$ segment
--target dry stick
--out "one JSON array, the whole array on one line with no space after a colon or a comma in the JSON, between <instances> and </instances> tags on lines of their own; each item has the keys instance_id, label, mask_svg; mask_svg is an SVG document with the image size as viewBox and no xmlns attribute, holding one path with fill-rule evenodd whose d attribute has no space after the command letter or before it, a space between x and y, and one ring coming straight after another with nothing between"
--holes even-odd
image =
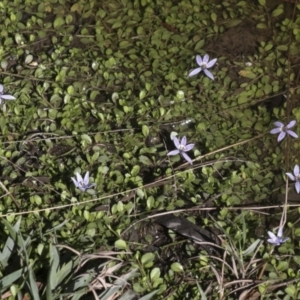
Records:
<instances>
[{"instance_id":1,"label":"dry stick","mask_svg":"<svg viewBox=\"0 0 300 300\"><path fill-rule=\"evenodd\" d=\"M0 185L1 187L7 194L15 204L19 209L20 207L20 205L13 196L7 189L2 182L3 181L0 181Z\"/></svg>"}]
</instances>

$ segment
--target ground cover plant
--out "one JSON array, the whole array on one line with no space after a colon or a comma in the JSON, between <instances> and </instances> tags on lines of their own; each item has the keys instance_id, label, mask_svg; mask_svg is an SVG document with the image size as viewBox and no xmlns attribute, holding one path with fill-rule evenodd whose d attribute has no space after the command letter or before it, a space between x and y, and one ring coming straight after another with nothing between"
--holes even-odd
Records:
<instances>
[{"instance_id":1,"label":"ground cover plant","mask_svg":"<svg viewBox=\"0 0 300 300\"><path fill-rule=\"evenodd\" d=\"M1 189L0 288L2 299L273 299L299 299L299 294L299 173L299 108L300 6L294 1L226 1L194 0L171 1L149 0L71 1L4 1L0 3L3 27L1 32L0 61L1 72L0 89L0 145Z\"/></svg>"}]
</instances>

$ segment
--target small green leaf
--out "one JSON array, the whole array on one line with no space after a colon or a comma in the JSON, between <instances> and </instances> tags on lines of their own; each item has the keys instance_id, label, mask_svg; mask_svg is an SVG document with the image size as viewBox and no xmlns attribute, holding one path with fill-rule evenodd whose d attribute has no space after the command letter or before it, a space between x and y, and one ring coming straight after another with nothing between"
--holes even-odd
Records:
<instances>
[{"instance_id":1,"label":"small green leaf","mask_svg":"<svg viewBox=\"0 0 300 300\"><path fill-rule=\"evenodd\" d=\"M137 194L141 199L144 198L145 195L142 189L138 188L137 190L136 188L136 192Z\"/></svg>"},{"instance_id":2,"label":"small green leaf","mask_svg":"<svg viewBox=\"0 0 300 300\"><path fill-rule=\"evenodd\" d=\"M58 28L65 24L65 20L61 17L57 17L54 22L53 25L54 28Z\"/></svg>"},{"instance_id":3,"label":"small green leaf","mask_svg":"<svg viewBox=\"0 0 300 300\"><path fill-rule=\"evenodd\" d=\"M178 92L177 90L176 98L180 101L184 100L185 96L184 91L180 90Z\"/></svg>"},{"instance_id":4,"label":"small green leaf","mask_svg":"<svg viewBox=\"0 0 300 300\"><path fill-rule=\"evenodd\" d=\"M264 87L264 93L267 95L271 93L273 89L271 85L270 84L266 84Z\"/></svg>"},{"instance_id":5,"label":"small green leaf","mask_svg":"<svg viewBox=\"0 0 300 300\"><path fill-rule=\"evenodd\" d=\"M68 24L72 23L73 19L73 16L70 14L68 14L65 18L66 24Z\"/></svg>"},{"instance_id":6,"label":"small green leaf","mask_svg":"<svg viewBox=\"0 0 300 300\"><path fill-rule=\"evenodd\" d=\"M143 266L147 268L152 267L154 261L155 255L152 253L147 253L143 255L141 259L141 262Z\"/></svg>"},{"instance_id":7,"label":"small green leaf","mask_svg":"<svg viewBox=\"0 0 300 300\"><path fill-rule=\"evenodd\" d=\"M15 300L16 295L17 297L18 291L19 289L17 285L13 285L10 287L10 291L12 295L12 297L13 295Z\"/></svg>"},{"instance_id":8,"label":"small green leaf","mask_svg":"<svg viewBox=\"0 0 300 300\"><path fill-rule=\"evenodd\" d=\"M266 6L266 0L258 0L259 4L262 6Z\"/></svg>"},{"instance_id":9,"label":"small green leaf","mask_svg":"<svg viewBox=\"0 0 300 300\"><path fill-rule=\"evenodd\" d=\"M294 285L288 285L285 290L285 291L290 297L294 297L296 293L296 289Z\"/></svg>"},{"instance_id":10,"label":"small green leaf","mask_svg":"<svg viewBox=\"0 0 300 300\"><path fill-rule=\"evenodd\" d=\"M224 25L227 29L228 28L234 27L238 25L243 21L240 19L231 19L225 22L227 23L224 23Z\"/></svg>"},{"instance_id":11,"label":"small green leaf","mask_svg":"<svg viewBox=\"0 0 300 300\"><path fill-rule=\"evenodd\" d=\"M160 276L161 272L159 268L155 267L157 268L153 268L150 273L150 277L152 281L153 281L157 280Z\"/></svg>"},{"instance_id":12,"label":"small green leaf","mask_svg":"<svg viewBox=\"0 0 300 300\"><path fill-rule=\"evenodd\" d=\"M205 44L205 40L203 40L205 39L201 40L198 42L197 43L195 46L194 50L197 51L203 48L204 44Z\"/></svg>"},{"instance_id":13,"label":"small green leaf","mask_svg":"<svg viewBox=\"0 0 300 300\"><path fill-rule=\"evenodd\" d=\"M215 13L211 13L211 18L214 23L216 23L217 19L217 14Z\"/></svg>"},{"instance_id":14,"label":"small green leaf","mask_svg":"<svg viewBox=\"0 0 300 300\"><path fill-rule=\"evenodd\" d=\"M142 132L145 137L147 137L149 134L149 127L147 125L143 125L142 128Z\"/></svg>"},{"instance_id":15,"label":"small green leaf","mask_svg":"<svg viewBox=\"0 0 300 300\"><path fill-rule=\"evenodd\" d=\"M287 51L288 49L288 45L280 45L276 47L277 50L282 51Z\"/></svg>"},{"instance_id":16,"label":"small green leaf","mask_svg":"<svg viewBox=\"0 0 300 300\"><path fill-rule=\"evenodd\" d=\"M285 270L289 267L289 263L286 261L280 261L277 267L278 272L279 271L283 271Z\"/></svg>"},{"instance_id":17,"label":"small green leaf","mask_svg":"<svg viewBox=\"0 0 300 300\"><path fill-rule=\"evenodd\" d=\"M255 75L252 71L246 70L240 70L238 73L240 76L245 77L252 79L256 78L256 73Z\"/></svg>"},{"instance_id":18,"label":"small green leaf","mask_svg":"<svg viewBox=\"0 0 300 300\"><path fill-rule=\"evenodd\" d=\"M114 29L119 28L123 26L122 22L115 22L112 27Z\"/></svg>"},{"instance_id":19,"label":"small green leaf","mask_svg":"<svg viewBox=\"0 0 300 300\"><path fill-rule=\"evenodd\" d=\"M127 247L127 245L125 241L121 239L117 240L115 243L115 247L118 249L124 249L124 251Z\"/></svg>"},{"instance_id":20,"label":"small green leaf","mask_svg":"<svg viewBox=\"0 0 300 300\"><path fill-rule=\"evenodd\" d=\"M278 17L280 15L284 12L283 5L279 5L278 8L277 8L273 11L271 15L274 17Z\"/></svg>"},{"instance_id":21,"label":"small green leaf","mask_svg":"<svg viewBox=\"0 0 300 300\"><path fill-rule=\"evenodd\" d=\"M89 144L93 143L92 142L92 141L91 137L86 134L82 134L81 137L81 139Z\"/></svg>"},{"instance_id":22,"label":"small green leaf","mask_svg":"<svg viewBox=\"0 0 300 300\"><path fill-rule=\"evenodd\" d=\"M264 49L266 50L264 51L268 51L272 49L273 47L273 45L271 44L267 44L269 45L266 45Z\"/></svg>"},{"instance_id":23,"label":"small green leaf","mask_svg":"<svg viewBox=\"0 0 300 300\"><path fill-rule=\"evenodd\" d=\"M67 93L71 95L74 94L74 88L71 84L69 87L68 85L67 92Z\"/></svg>"},{"instance_id":24,"label":"small green leaf","mask_svg":"<svg viewBox=\"0 0 300 300\"><path fill-rule=\"evenodd\" d=\"M152 87L151 83L146 83L145 87L148 92L150 91Z\"/></svg>"},{"instance_id":25,"label":"small green leaf","mask_svg":"<svg viewBox=\"0 0 300 300\"><path fill-rule=\"evenodd\" d=\"M121 41L119 44L119 48L121 49L125 49L130 47L133 45L127 41Z\"/></svg>"},{"instance_id":26,"label":"small green leaf","mask_svg":"<svg viewBox=\"0 0 300 300\"><path fill-rule=\"evenodd\" d=\"M176 262L171 265L171 269L175 272L183 272L183 270L184 270L182 265L180 263Z\"/></svg>"},{"instance_id":27,"label":"small green leaf","mask_svg":"<svg viewBox=\"0 0 300 300\"><path fill-rule=\"evenodd\" d=\"M150 196L147 200L147 205L148 209L151 209L154 205L155 202L153 196Z\"/></svg>"},{"instance_id":28,"label":"small green leaf","mask_svg":"<svg viewBox=\"0 0 300 300\"><path fill-rule=\"evenodd\" d=\"M265 294L266 290L267 292L268 284L267 283L263 283L259 285L258 288L261 295Z\"/></svg>"},{"instance_id":29,"label":"small green leaf","mask_svg":"<svg viewBox=\"0 0 300 300\"><path fill-rule=\"evenodd\" d=\"M41 255L43 251L44 247L44 246L45 245L40 243L37 248L37 251L39 255Z\"/></svg>"},{"instance_id":30,"label":"small green leaf","mask_svg":"<svg viewBox=\"0 0 300 300\"><path fill-rule=\"evenodd\" d=\"M33 59L33 55L30 54L26 56L25 60L25 64L30 64L31 63Z\"/></svg>"},{"instance_id":31,"label":"small green leaf","mask_svg":"<svg viewBox=\"0 0 300 300\"><path fill-rule=\"evenodd\" d=\"M300 264L300 256L293 256L293 258L294 262L296 262L299 266Z\"/></svg>"},{"instance_id":32,"label":"small green leaf","mask_svg":"<svg viewBox=\"0 0 300 300\"><path fill-rule=\"evenodd\" d=\"M143 164L146 165L151 166L153 165L151 161L147 156L142 155L139 157L139 161Z\"/></svg>"},{"instance_id":33,"label":"small green leaf","mask_svg":"<svg viewBox=\"0 0 300 300\"><path fill-rule=\"evenodd\" d=\"M257 28L262 29L268 28L267 24L263 23L258 23L256 26Z\"/></svg>"},{"instance_id":34,"label":"small green leaf","mask_svg":"<svg viewBox=\"0 0 300 300\"><path fill-rule=\"evenodd\" d=\"M83 215L86 220L89 221L90 215L89 211L85 210L84 211Z\"/></svg>"},{"instance_id":35,"label":"small green leaf","mask_svg":"<svg viewBox=\"0 0 300 300\"><path fill-rule=\"evenodd\" d=\"M133 176L137 176L138 175L140 171L140 167L137 165L135 166L134 166L131 172L132 177Z\"/></svg>"},{"instance_id":36,"label":"small green leaf","mask_svg":"<svg viewBox=\"0 0 300 300\"><path fill-rule=\"evenodd\" d=\"M296 237L297 236L300 236L300 228L296 228L294 233Z\"/></svg>"},{"instance_id":37,"label":"small green leaf","mask_svg":"<svg viewBox=\"0 0 300 300\"><path fill-rule=\"evenodd\" d=\"M144 97L145 99L146 93L145 89L144 91L143 89L142 92L141 90L139 94L139 98L141 101Z\"/></svg>"}]
</instances>

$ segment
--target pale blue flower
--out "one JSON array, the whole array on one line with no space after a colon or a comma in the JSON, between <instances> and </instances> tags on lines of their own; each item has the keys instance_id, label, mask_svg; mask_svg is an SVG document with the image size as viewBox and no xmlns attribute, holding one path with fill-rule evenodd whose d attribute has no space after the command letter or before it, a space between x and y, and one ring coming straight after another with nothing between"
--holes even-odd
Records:
<instances>
[{"instance_id":1,"label":"pale blue flower","mask_svg":"<svg viewBox=\"0 0 300 300\"><path fill-rule=\"evenodd\" d=\"M199 67L189 72L188 77L191 77L198 74L199 73L203 70L207 77L208 77L213 80L214 80L214 77L211 72L206 69L210 68L216 63L217 59L218 58L212 59L214 60L209 61L209 55L207 54L205 54L203 58L203 60L200 55L197 55L196 57L196 61L199 66Z\"/></svg>"},{"instance_id":2,"label":"pale blue flower","mask_svg":"<svg viewBox=\"0 0 300 300\"><path fill-rule=\"evenodd\" d=\"M269 237L268 242L274 245L279 246L287 240L288 240L288 237L283 238L282 236L283 232L283 228L281 227L280 226L277 234L277 237L273 232L269 231L268 232Z\"/></svg>"},{"instance_id":3,"label":"pale blue flower","mask_svg":"<svg viewBox=\"0 0 300 300\"><path fill-rule=\"evenodd\" d=\"M286 174L291 180L295 181L295 188L298 194L300 193L300 181L299 166L296 164L294 168L294 174L290 173L286 173Z\"/></svg>"},{"instance_id":4,"label":"pale blue flower","mask_svg":"<svg viewBox=\"0 0 300 300\"><path fill-rule=\"evenodd\" d=\"M295 138L298 138L298 136L294 131L290 130L296 124L296 120L292 120L285 126L282 122L278 121L274 122L274 124L276 127L269 132L272 134L277 134L279 133L277 141L279 142L283 140L287 134Z\"/></svg>"},{"instance_id":5,"label":"pale blue flower","mask_svg":"<svg viewBox=\"0 0 300 300\"><path fill-rule=\"evenodd\" d=\"M176 150L171 151L166 155L171 156L175 156L173 155L181 154L184 158L185 160L191 164L192 164L192 160L191 159L185 152L191 151L195 144L192 144L186 145L187 141L186 136L185 136L181 139L181 143L177 137L174 137L173 141L175 146L178 149Z\"/></svg>"},{"instance_id":6,"label":"pale blue flower","mask_svg":"<svg viewBox=\"0 0 300 300\"><path fill-rule=\"evenodd\" d=\"M3 86L4 85L0 84L0 104L1 104L3 99L6 100L15 100L16 98L14 96L6 94L3 94Z\"/></svg>"},{"instance_id":7,"label":"pale blue flower","mask_svg":"<svg viewBox=\"0 0 300 300\"><path fill-rule=\"evenodd\" d=\"M94 185L95 187L95 183L89 183L90 178L89 177L89 172L86 172L84 179L82 177L79 173L76 173L76 179L72 177L71 178L77 188L84 192L88 189L93 187Z\"/></svg>"}]
</instances>

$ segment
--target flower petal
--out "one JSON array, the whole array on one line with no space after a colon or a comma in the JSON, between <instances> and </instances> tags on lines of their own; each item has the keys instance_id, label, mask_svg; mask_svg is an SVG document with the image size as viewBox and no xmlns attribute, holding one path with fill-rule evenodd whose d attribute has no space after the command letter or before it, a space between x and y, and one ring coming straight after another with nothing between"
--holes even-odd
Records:
<instances>
[{"instance_id":1,"label":"flower petal","mask_svg":"<svg viewBox=\"0 0 300 300\"><path fill-rule=\"evenodd\" d=\"M295 127L296 121L297 120L294 120L290 121L286 127L287 128L289 129L293 127L294 125Z\"/></svg>"},{"instance_id":2,"label":"flower petal","mask_svg":"<svg viewBox=\"0 0 300 300\"><path fill-rule=\"evenodd\" d=\"M298 180L295 184L295 188L298 194L300 193L300 183Z\"/></svg>"},{"instance_id":3,"label":"flower petal","mask_svg":"<svg viewBox=\"0 0 300 300\"><path fill-rule=\"evenodd\" d=\"M206 67L206 68L210 68L216 63L217 59L217 58L214 59L208 62L207 66Z\"/></svg>"},{"instance_id":4,"label":"flower petal","mask_svg":"<svg viewBox=\"0 0 300 300\"><path fill-rule=\"evenodd\" d=\"M190 144L185 146L185 150L183 151L187 152L193 149L195 145L196 144Z\"/></svg>"},{"instance_id":5,"label":"flower petal","mask_svg":"<svg viewBox=\"0 0 300 300\"><path fill-rule=\"evenodd\" d=\"M277 141L278 139L278 142L282 141L285 137L286 136L286 132L281 132L279 135Z\"/></svg>"},{"instance_id":6,"label":"flower petal","mask_svg":"<svg viewBox=\"0 0 300 300\"><path fill-rule=\"evenodd\" d=\"M89 183L89 171L86 172L86 173L83 181L84 185L88 185Z\"/></svg>"},{"instance_id":7,"label":"flower petal","mask_svg":"<svg viewBox=\"0 0 300 300\"><path fill-rule=\"evenodd\" d=\"M281 128L275 128L271 130L270 133L271 134L277 134L281 132Z\"/></svg>"},{"instance_id":8,"label":"flower petal","mask_svg":"<svg viewBox=\"0 0 300 300\"><path fill-rule=\"evenodd\" d=\"M185 160L191 164L192 166L193 163L191 159L185 152L181 152L181 153Z\"/></svg>"},{"instance_id":9,"label":"flower petal","mask_svg":"<svg viewBox=\"0 0 300 300\"><path fill-rule=\"evenodd\" d=\"M172 150L174 151L170 151L167 155L168 156L173 156L178 154L181 152L178 150Z\"/></svg>"},{"instance_id":10,"label":"flower petal","mask_svg":"<svg viewBox=\"0 0 300 300\"><path fill-rule=\"evenodd\" d=\"M280 241L280 243L283 243L289 239L289 237L284 237L286 238L281 238Z\"/></svg>"},{"instance_id":11,"label":"flower petal","mask_svg":"<svg viewBox=\"0 0 300 300\"><path fill-rule=\"evenodd\" d=\"M7 100L15 100L16 98L14 96L10 95L0 95L1 98Z\"/></svg>"},{"instance_id":12,"label":"flower petal","mask_svg":"<svg viewBox=\"0 0 300 300\"><path fill-rule=\"evenodd\" d=\"M291 180L295 181L295 179L294 175L290 173L286 173L286 174Z\"/></svg>"},{"instance_id":13,"label":"flower petal","mask_svg":"<svg viewBox=\"0 0 300 300\"><path fill-rule=\"evenodd\" d=\"M277 121L273 123L276 127L283 127L284 125L282 122L278 121Z\"/></svg>"},{"instance_id":14,"label":"flower petal","mask_svg":"<svg viewBox=\"0 0 300 300\"><path fill-rule=\"evenodd\" d=\"M277 237L273 232L269 231L268 230L268 234L270 238L270 239L274 240L273 241L277 239Z\"/></svg>"},{"instance_id":15,"label":"flower petal","mask_svg":"<svg viewBox=\"0 0 300 300\"><path fill-rule=\"evenodd\" d=\"M196 61L199 66L202 66L203 61L202 60L201 56L199 55L196 56Z\"/></svg>"},{"instance_id":16,"label":"flower petal","mask_svg":"<svg viewBox=\"0 0 300 300\"><path fill-rule=\"evenodd\" d=\"M267 241L272 244L275 245L279 245L277 241L278 240L268 239Z\"/></svg>"},{"instance_id":17,"label":"flower petal","mask_svg":"<svg viewBox=\"0 0 300 300\"><path fill-rule=\"evenodd\" d=\"M211 72L206 69L204 69L204 74L205 72L206 76L213 80L214 80L214 77Z\"/></svg>"},{"instance_id":18,"label":"flower petal","mask_svg":"<svg viewBox=\"0 0 300 300\"><path fill-rule=\"evenodd\" d=\"M294 168L294 174L296 178L299 174L299 166L297 163Z\"/></svg>"},{"instance_id":19,"label":"flower petal","mask_svg":"<svg viewBox=\"0 0 300 300\"><path fill-rule=\"evenodd\" d=\"M175 136L174 135L173 141L176 148L179 149L180 148L180 144L179 139Z\"/></svg>"},{"instance_id":20,"label":"flower petal","mask_svg":"<svg viewBox=\"0 0 300 300\"><path fill-rule=\"evenodd\" d=\"M205 54L203 58L203 62L207 64L209 61L209 55L207 54Z\"/></svg>"},{"instance_id":21,"label":"flower petal","mask_svg":"<svg viewBox=\"0 0 300 300\"><path fill-rule=\"evenodd\" d=\"M182 146L185 146L187 142L187 140L186 136L183 136L180 143Z\"/></svg>"},{"instance_id":22,"label":"flower petal","mask_svg":"<svg viewBox=\"0 0 300 300\"><path fill-rule=\"evenodd\" d=\"M283 227L279 227L278 234L277 232L277 237L282 237L283 233Z\"/></svg>"},{"instance_id":23,"label":"flower petal","mask_svg":"<svg viewBox=\"0 0 300 300\"><path fill-rule=\"evenodd\" d=\"M291 136L295 138L298 138L298 135L294 132L290 130L287 130L287 133Z\"/></svg>"},{"instance_id":24,"label":"flower petal","mask_svg":"<svg viewBox=\"0 0 300 300\"><path fill-rule=\"evenodd\" d=\"M188 75L188 77L191 77L196 75L200 72L202 71L202 67L198 68L197 68L191 71L190 72Z\"/></svg>"},{"instance_id":25,"label":"flower petal","mask_svg":"<svg viewBox=\"0 0 300 300\"><path fill-rule=\"evenodd\" d=\"M76 176L78 185L80 185L83 181L83 180L82 176L78 173L76 173Z\"/></svg>"},{"instance_id":26,"label":"flower petal","mask_svg":"<svg viewBox=\"0 0 300 300\"><path fill-rule=\"evenodd\" d=\"M77 186L78 188L78 183L75 178L71 177L72 180L76 188Z\"/></svg>"}]
</instances>

